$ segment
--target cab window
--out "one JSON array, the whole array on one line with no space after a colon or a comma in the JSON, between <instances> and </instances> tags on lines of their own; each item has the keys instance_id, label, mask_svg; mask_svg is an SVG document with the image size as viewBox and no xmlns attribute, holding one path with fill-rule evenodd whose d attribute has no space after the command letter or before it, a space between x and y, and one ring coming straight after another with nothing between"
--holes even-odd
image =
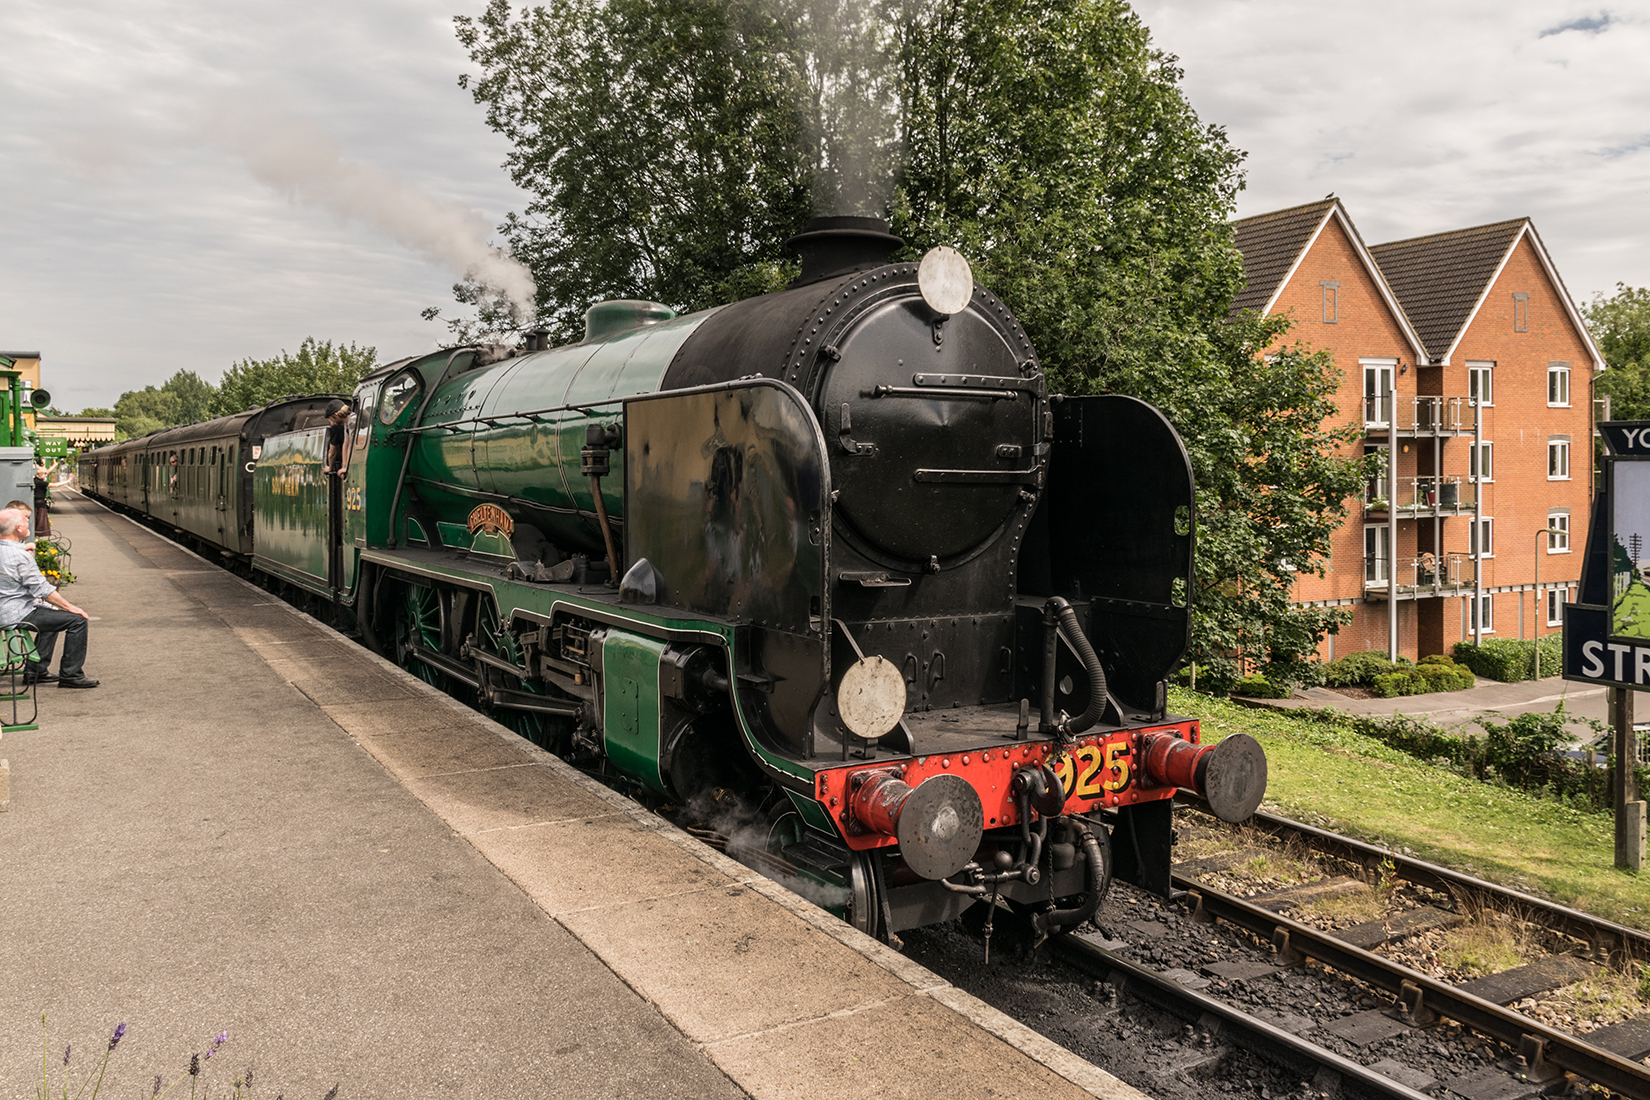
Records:
<instances>
[{"instance_id":1,"label":"cab window","mask_svg":"<svg viewBox=\"0 0 1650 1100\"><path fill-rule=\"evenodd\" d=\"M385 386L379 410L379 420L386 425L393 423L408 406L414 401L421 389L421 380L415 371L407 370L393 377Z\"/></svg>"}]
</instances>

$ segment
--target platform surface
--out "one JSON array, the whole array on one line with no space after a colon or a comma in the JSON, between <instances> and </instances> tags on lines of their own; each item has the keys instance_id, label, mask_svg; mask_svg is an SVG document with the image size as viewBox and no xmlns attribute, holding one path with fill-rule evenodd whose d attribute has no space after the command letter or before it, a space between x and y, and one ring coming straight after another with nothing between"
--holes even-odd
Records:
<instances>
[{"instance_id":1,"label":"platform surface","mask_svg":"<svg viewBox=\"0 0 1650 1100\"><path fill-rule=\"evenodd\" d=\"M115 1022L129 1024L104 1086L109 1094L146 1095L156 1073L170 1082L222 1030L231 1038L206 1069L220 1091L250 1064L267 1095L369 1097L1122 1097L1135 1091L785 890L718 853L248 583L94 503L62 492L53 523L72 539L76 583L65 593L93 615L87 673L103 681L95 691L40 689L40 729L5 735L0 750L11 766L11 807L0 819L0 1096L32 1095L40 1076L42 1011L52 1066L73 1042L72 1069L101 1054Z\"/></svg>"}]
</instances>

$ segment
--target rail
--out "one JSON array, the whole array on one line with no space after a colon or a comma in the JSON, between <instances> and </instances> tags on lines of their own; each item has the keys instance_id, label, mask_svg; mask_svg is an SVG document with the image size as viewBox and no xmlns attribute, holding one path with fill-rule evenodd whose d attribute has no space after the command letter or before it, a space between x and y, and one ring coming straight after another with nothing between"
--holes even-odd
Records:
<instances>
[{"instance_id":1,"label":"rail","mask_svg":"<svg viewBox=\"0 0 1650 1100\"><path fill-rule=\"evenodd\" d=\"M1244 1046L1268 1051L1275 1060L1291 1066L1316 1081L1323 1081L1317 1073L1308 1074L1303 1067L1316 1067L1338 1077L1338 1094L1393 1100L1421 1100L1426 1095L1378 1072L1260 1020L1224 1002L1191 989L1076 936L1059 936L1050 941L1054 949L1077 967L1137 998L1189 1020L1201 1022L1219 1021L1219 1031L1241 1037Z\"/></svg>"},{"instance_id":2,"label":"rail","mask_svg":"<svg viewBox=\"0 0 1650 1100\"><path fill-rule=\"evenodd\" d=\"M1385 512L1394 505L1401 519L1407 513L1464 513L1473 511L1475 506L1476 481L1457 475L1428 475L1400 480L1397 501L1389 501L1386 496L1384 478L1371 480L1365 488L1365 507L1367 512Z\"/></svg>"},{"instance_id":3,"label":"rail","mask_svg":"<svg viewBox=\"0 0 1650 1100\"><path fill-rule=\"evenodd\" d=\"M1274 944L1281 965L1298 965L1308 957L1395 996L1418 1026L1435 1016L1447 1017L1509 1045L1527 1059L1532 1077L1540 1079L1547 1065L1577 1075L1636 1100L1650 1099L1650 1069L1506 1008L1336 938L1331 935L1176 874L1172 882L1196 902L1194 921L1224 920Z\"/></svg>"},{"instance_id":4,"label":"rail","mask_svg":"<svg viewBox=\"0 0 1650 1100\"><path fill-rule=\"evenodd\" d=\"M1363 401L1363 416L1366 429L1382 429L1395 428L1399 431L1442 434L1469 433L1474 430L1477 414L1477 400L1466 397L1424 396L1404 396L1393 399L1384 394L1365 394Z\"/></svg>"},{"instance_id":5,"label":"rail","mask_svg":"<svg viewBox=\"0 0 1650 1100\"><path fill-rule=\"evenodd\" d=\"M1474 586L1475 559L1470 555L1457 553L1441 555L1426 553L1413 558L1402 559L1395 563L1382 556L1365 556L1365 589L1373 595L1389 589L1389 570L1396 571L1398 592L1402 595L1430 595L1459 592Z\"/></svg>"},{"instance_id":6,"label":"rail","mask_svg":"<svg viewBox=\"0 0 1650 1100\"><path fill-rule=\"evenodd\" d=\"M1488 902L1503 911L1539 917L1548 926L1588 945L1597 956L1613 960L1650 958L1650 932L1627 927L1518 891L1397 852L1260 810L1249 820L1249 826L1280 838L1302 841L1312 850L1377 874L1383 867L1398 880L1456 896L1469 895ZM1213 814L1202 799L1184 790L1176 796L1179 802Z\"/></svg>"}]
</instances>

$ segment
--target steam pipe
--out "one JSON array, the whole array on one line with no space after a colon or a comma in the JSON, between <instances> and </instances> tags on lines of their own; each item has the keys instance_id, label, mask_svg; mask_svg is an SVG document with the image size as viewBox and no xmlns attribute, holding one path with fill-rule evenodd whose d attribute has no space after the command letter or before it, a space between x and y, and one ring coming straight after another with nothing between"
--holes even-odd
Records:
<instances>
[{"instance_id":1,"label":"steam pipe","mask_svg":"<svg viewBox=\"0 0 1650 1100\"><path fill-rule=\"evenodd\" d=\"M609 586L616 587L619 583L618 560L616 554L615 544L602 494L600 476L592 476L590 480L595 509L604 540L609 564Z\"/></svg>"},{"instance_id":2,"label":"steam pipe","mask_svg":"<svg viewBox=\"0 0 1650 1100\"><path fill-rule=\"evenodd\" d=\"M1053 690L1058 633L1062 628L1085 668L1089 679L1089 702L1082 714L1058 727L1058 733L1067 737L1082 733L1094 726L1103 715L1108 697L1107 683L1103 667L1078 620L1075 611L1063 597L1054 596L1046 602L1044 610L1045 635L1043 680L1044 684L1043 709L1043 732L1056 730L1052 717L1053 705Z\"/></svg>"},{"instance_id":3,"label":"steam pipe","mask_svg":"<svg viewBox=\"0 0 1650 1100\"><path fill-rule=\"evenodd\" d=\"M1078 925L1092 917L1097 910L1110 884L1110 875L1101 846L1088 824L1075 817L1067 817L1067 825L1081 833L1087 868L1085 901L1072 909L1056 909L1032 914L1032 923L1040 941L1052 934Z\"/></svg>"}]
</instances>

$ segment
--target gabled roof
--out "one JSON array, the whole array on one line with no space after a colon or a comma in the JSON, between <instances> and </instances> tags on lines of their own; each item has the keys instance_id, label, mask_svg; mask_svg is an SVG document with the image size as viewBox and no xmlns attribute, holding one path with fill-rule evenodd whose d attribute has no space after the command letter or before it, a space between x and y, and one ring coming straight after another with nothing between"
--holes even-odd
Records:
<instances>
[{"instance_id":1,"label":"gabled roof","mask_svg":"<svg viewBox=\"0 0 1650 1100\"><path fill-rule=\"evenodd\" d=\"M1233 223L1236 244L1244 264L1245 287L1233 301L1231 311L1234 315L1247 310L1265 314L1309 245L1318 234L1339 200L1329 199L1239 220Z\"/></svg>"},{"instance_id":2,"label":"gabled roof","mask_svg":"<svg viewBox=\"0 0 1650 1100\"><path fill-rule=\"evenodd\" d=\"M1446 361L1529 222L1526 217L1497 223L1373 246L1371 250L1434 360Z\"/></svg>"},{"instance_id":3,"label":"gabled roof","mask_svg":"<svg viewBox=\"0 0 1650 1100\"><path fill-rule=\"evenodd\" d=\"M1248 309L1263 314L1270 313L1287 282L1330 221L1340 224L1361 263L1409 343L1417 363L1427 358L1424 347L1393 291L1339 199L1332 196L1316 202L1239 220L1233 223L1235 243L1243 259L1246 286L1234 299L1231 309L1233 316Z\"/></svg>"},{"instance_id":4,"label":"gabled roof","mask_svg":"<svg viewBox=\"0 0 1650 1100\"><path fill-rule=\"evenodd\" d=\"M1528 240L1554 287L1573 326L1590 353L1595 370L1605 367L1586 325L1528 217L1373 246L1369 250L1376 259L1425 344L1432 362L1447 364L1511 255L1522 240Z\"/></svg>"}]
</instances>

